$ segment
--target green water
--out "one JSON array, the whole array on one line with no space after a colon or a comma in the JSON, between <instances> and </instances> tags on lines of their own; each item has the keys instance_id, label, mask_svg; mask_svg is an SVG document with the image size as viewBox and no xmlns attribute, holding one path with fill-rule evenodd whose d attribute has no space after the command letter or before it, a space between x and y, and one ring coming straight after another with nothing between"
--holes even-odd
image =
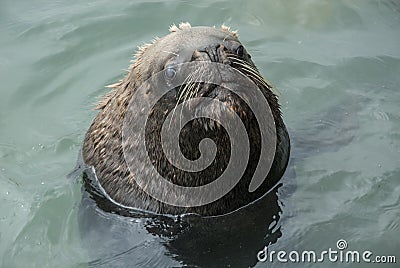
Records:
<instances>
[{"instance_id":1,"label":"green water","mask_svg":"<svg viewBox=\"0 0 400 268\"><path fill-rule=\"evenodd\" d=\"M84 134L96 113L92 108L97 96L108 91L103 87L121 78L137 46L165 34L172 23L189 21L194 25L220 25L224 23L239 31L240 38L264 76L278 88L285 122L290 131L293 143L292 168L295 172L295 191L281 199L282 214L279 221L281 236L270 248L274 250L323 250L336 247L336 240L346 239L349 248L362 251L369 250L378 255L397 255L397 266L400 261L400 46L400 4L396 1L327 1L319 0L297 1L93 1L55 1L43 0L21 1L0 0L0 241L0 267L85 267L94 260L82 242L77 216L81 198L80 185L67 180L66 175L73 169ZM149 247L150 259L159 266L184 265L185 261L172 261L166 250ZM257 263L256 267L265 267L268 263ZM394 263L381 267L396 267ZM342 264L325 263L334 267Z\"/></svg>"}]
</instances>

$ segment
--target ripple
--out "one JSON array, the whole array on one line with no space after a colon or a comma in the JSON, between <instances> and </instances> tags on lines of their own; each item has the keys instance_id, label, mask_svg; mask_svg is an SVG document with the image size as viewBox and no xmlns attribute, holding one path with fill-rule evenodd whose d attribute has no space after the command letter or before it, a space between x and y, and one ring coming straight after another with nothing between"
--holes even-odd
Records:
<instances>
[{"instance_id":1,"label":"ripple","mask_svg":"<svg viewBox=\"0 0 400 268\"><path fill-rule=\"evenodd\" d=\"M212 1L196 2L174 1L119 1L112 5L106 0L77 2L35 0L22 2L3 0L0 9L1 56L0 141L0 266L8 267L43 266L93 266L108 267L132 258L144 266L183 266L192 259L216 266L226 266L230 260L234 266L249 260L256 266L254 252L267 241L273 241L274 249L319 248L334 247L338 238L346 238L351 248L370 249L392 252L397 249L400 231L399 146L400 59L398 30L400 26L398 1L323 2L311 0L306 3L290 3L286 1ZM117 222L114 230L106 222L116 218L111 214L106 219L87 214L100 222L91 222L83 233L78 219L81 197L79 184L73 185L73 193L64 175L73 168L82 139L94 113L89 110L96 97L104 93L103 86L117 81L121 76L121 69L126 69L136 46L167 33L168 25L189 19L193 25L227 23L237 30L261 71L280 91L284 116L292 139L292 164L296 179L290 182L290 194L283 190L278 203L283 215L267 222L261 219L256 225L248 212L235 218L196 223L195 232L184 233L180 242L174 245L161 225L145 226L147 221ZM214 259L210 248L223 243L228 245L219 260ZM272 200L251 214L262 218L269 214ZM94 243L81 244L90 234L95 238ZM92 255L87 252L97 246L104 248ZM221 228L236 230L224 237ZM267 236L264 229L270 225L275 228ZM203 240L202 247L192 247ZM216 223L218 227L206 229Z\"/></svg>"}]
</instances>

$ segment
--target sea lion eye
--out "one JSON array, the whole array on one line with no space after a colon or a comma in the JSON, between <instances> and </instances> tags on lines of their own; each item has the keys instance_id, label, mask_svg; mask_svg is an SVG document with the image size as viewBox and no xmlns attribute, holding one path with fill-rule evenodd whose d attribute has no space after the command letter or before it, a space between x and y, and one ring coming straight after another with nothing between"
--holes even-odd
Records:
<instances>
[{"instance_id":1,"label":"sea lion eye","mask_svg":"<svg viewBox=\"0 0 400 268\"><path fill-rule=\"evenodd\" d=\"M172 65L167 65L164 71L164 73L165 77L170 80L174 78L176 74L176 70L175 69Z\"/></svg>"},{"instance_id":2,"label":"sea lion eye","mask_svg":"<svg viewBox=\"0 0 400 268\"><path fill-rule=\"evenodd\" d=\"M240 57L243 57L244 53L244 48L241 44L236 50L236 54Z\"/></svg>"}]
</instances>

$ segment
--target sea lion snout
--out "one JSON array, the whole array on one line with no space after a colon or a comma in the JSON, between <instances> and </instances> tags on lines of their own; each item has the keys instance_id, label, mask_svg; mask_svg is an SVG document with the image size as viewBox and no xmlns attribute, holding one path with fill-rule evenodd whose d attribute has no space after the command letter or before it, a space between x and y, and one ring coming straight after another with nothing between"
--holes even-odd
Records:
<instances>
[{"instance_id":1,"label":"sea lion snout","mask_svg":"<svg viewBox=\"0 0 400 268\"><path fill-rule=\"evenodd\" d=\"M193 54L191 61L208 61L225 64L231 65L231 61L229 60L228 55L236 56L244 60L250 59L251 57L247 52L244 47L244 46L237 42L232 43L234 44L218 43L209 45L201 49L196 49Z\"/></svg>"},{"instance_id":2,"label":"sea lion snout","mask_svg":"<svg viewBox=\"0 0 400 268\"><path fill-rule=\"evenodd\" d=\"M249 114L236 106L240 106L243 104L238 104L238 96L227 90L219 84L214 83L218 80L222 81L231 80L237 80L238 72L229 72L228 69L217 64L227 65L235 69L243 69L243 66L250 66L253 64L250 59L250 55L246 51L242 44L233 40L228 42L219 42L208 45L200 49L195 49L190 60L192 63L197 62L199 63L192 73L189 73L185 79L186 85L182 87L176 98L177 102L181 101L183 96L189 96L194 98L190 104L190 109L195 109L201 102L201 98L206 97L217 99L223 102L227 102L230 107L234 110L243 112L243 114ZM166 72L170 72L171 65L169 63L165 69ZM239 60L245 62L241 64L237 64ZM181 92L190 89L191 92ZM244 89L243 95L246 95L246 89ZM216 63L215 66L211 64Z\"/></svg>"},{"instance_id":3,"label":"sea lion snout","mask_svg":"<svg viewBox=\"0 0 400 268\"><path fill-rule=\"evenodd\" d=\"M208 60L212 62L215 62L225 64L229 64L230 66L230 62L227 56L227 53L228 49L222 44L218 44L216 45L210 45L200 50L196 50L193 55L194 58L191 59L196 60L200 59L204 60Z\"/></svg>"}]
</instances>

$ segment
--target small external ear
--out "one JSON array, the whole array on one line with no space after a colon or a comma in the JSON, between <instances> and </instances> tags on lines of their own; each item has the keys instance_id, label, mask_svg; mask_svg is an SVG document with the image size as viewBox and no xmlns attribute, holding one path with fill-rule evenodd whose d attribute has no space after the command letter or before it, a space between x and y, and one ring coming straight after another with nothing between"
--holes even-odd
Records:
<instances>
[{"instance_id":1,"label":"small external ear","mask_svg":"<svg viewBox=\"0 0 400 268\"><path fill-rule=\"evenodd\" d=\"M229 33L233 36L237 38L239 37L238 34L238 32L236 31L232 31L229 26L227 26L223 24L221 27L222 30Z\"/></svg>"},{"instance_id":2,"label":"small external ear","mask_svg":"<svg viewBox=\"0 0 400 268\"><path fill-rule=\"evenodd\" d=\"M182 22L179 24L179 28L182 30L186 30L191 28L191 24L188 22Z\"/></svg>"},{"instance_id":3,"label":"small external ear","mask_svg":"<svg viewBox=\"0 0 400 268\"><path fill-rule=\"evenodd\" d=\"M177 26L174 24L170 26L169 31L172 32L176 32L180 30L186 30L191 28L191 24L188 22L182 22L178 25L180 26Z\"/></svg>"},{"instance_id":4,"label":"small external ear","mask_svg":"<svg viewBox=\"0 0 400 268\"><path fill-rule=\"evenodd\" d=\"M169 28L169 32L175 32L179 31L179 28L174 24L172 24Z\"/></svg>"}]
</instances>

